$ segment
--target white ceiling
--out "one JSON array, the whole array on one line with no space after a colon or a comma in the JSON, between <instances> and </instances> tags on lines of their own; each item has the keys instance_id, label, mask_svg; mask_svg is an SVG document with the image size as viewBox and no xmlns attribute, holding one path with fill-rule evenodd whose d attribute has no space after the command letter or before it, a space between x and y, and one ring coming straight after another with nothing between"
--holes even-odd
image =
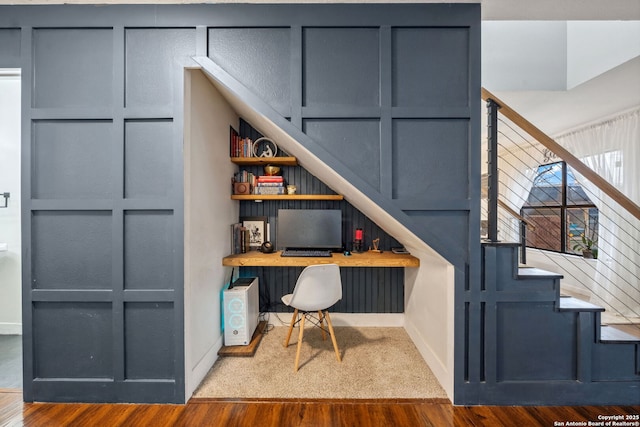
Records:
<instances>
[{"instance_id":1,"label":"white ceiling","mask_svg":"<svg viewBox=\"0 0 640 427\"><path fill-rule=\"evenodd\" d=\"M640 55L623 62L570 89L542 90L502 90L498 88L486 87L492 92L539 128L552 137L591 124L596 123L633 108L640 108ZM640 0L506 0L482 0L482 21L613 21L640 21ZM483 82L495 82L495 75L498 71L486 66L489 56L488 52L483 52ZM631 47L635 49L635 56L640 48L640 40L630 40ZM601 54L594 50L593 61L603 61ZM502 34L502 38L514 37L514 34ZM524 55L532 55L532 51L525 51ZM535 62L535 58L528 57L528 61ZM613 42L612 47L618 47L619 43ZM546 34L537 36L542 39Z\"/></svg>"},{"instance_id":2,"label":"white ceiling","mask_svg":"<svg viewBox=\"0 0 640 427\"><path fill-rule=\"evenodd\" d=\"M636 0L482 0L482 20L489 20L610 20L640 20L640 1Z\"/></svg>"},{"instance_id":3,"label":"white ceiling","mask_svg":"<svg viewBox=\"0 0 640 427\"><path fill-rule=\"evenodd\" d=\"M625 111L640 107L640 56L631 60L592 79L572 89L564 91L491 91L498 97L551 137L556 137L563 133L591 124L605 120Z\"/></svg>"}]
</instances>

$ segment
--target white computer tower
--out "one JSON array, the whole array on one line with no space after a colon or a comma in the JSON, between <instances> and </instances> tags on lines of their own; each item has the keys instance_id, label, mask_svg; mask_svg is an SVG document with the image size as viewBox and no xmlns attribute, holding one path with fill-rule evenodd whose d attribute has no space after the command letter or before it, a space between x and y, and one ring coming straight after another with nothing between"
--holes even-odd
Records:
<instances>
[{"instance_id":1,"label":"white computer tower","mask_svg":"<svg viewBox=\"0 0 640 427\"><path fill-rule=\"evenodd\" d=\"M247 345L251 342L252 336L258 324L259 310L259 286L257 277L250 278L239 278L234 281L230 287L223 292L224 328L224 346Z\"/></svg>"}]
</instances>

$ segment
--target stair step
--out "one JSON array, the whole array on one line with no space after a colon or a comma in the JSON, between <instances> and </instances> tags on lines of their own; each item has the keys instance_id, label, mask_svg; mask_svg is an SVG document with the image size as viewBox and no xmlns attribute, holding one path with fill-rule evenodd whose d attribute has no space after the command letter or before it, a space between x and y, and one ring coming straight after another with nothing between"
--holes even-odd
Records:
<instances>
[{"instance_id":1,"label":"stair step","mask_svg":"<svg viewBox=\"0 0 640 427\"><path fill-rule=\"evenodd\" d=\"M559 311L571 311L594 312L604 312L605 308L596 305L573 297L567 296L561 296L559 300L559 305L558 307Z\"/></svg>"},{"instance_id":2,"label":"stair step","mask_svg":"<svg viewBox=\"0 0 640 427\"><path fill-rule=\"evenodd\" d=\"M518 267L518 279L546 279L544 278L553 279L561 279L565 276L555 273L533 267Z\"/></svg>"},{"instance_id":3,"label":"stair step","mask_svg":"<svg viewBox=\"0 0 640 427\"><path fill-rule=\"evenodd\" d=\"M520 243L514 242L494 242L487 240L489 239L485 239L481 242L483 246L500 247L520 247L521 245Z\"/></svg>"},{"instance_id":4,"label":"stair step","mask_svg":"<svg viewBox=\"0 0 640 427\"><path fill-rule=\"evenodd\" d=\"M600 341L607 343L621 343L625 344L632 343L640 343L640 328L635 325L602 325L600 331Z\"/></svg>"}]
</instances>

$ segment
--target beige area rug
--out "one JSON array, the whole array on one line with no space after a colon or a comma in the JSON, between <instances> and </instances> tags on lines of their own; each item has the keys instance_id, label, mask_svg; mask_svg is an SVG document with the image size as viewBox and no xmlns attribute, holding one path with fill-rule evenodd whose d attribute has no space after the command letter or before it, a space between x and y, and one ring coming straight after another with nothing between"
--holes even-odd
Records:
<instances>
[{"instance_id":1,"label":"beige area rug","mask_svg":"<svg viewBox=\"0 0 640 427\"><path fill-rule=\"evenodd\" d=\"M294 329L288 348L282 347L288 327L270 327L253 357L219 357L194 394L194 398L310 398L333 399L422 399L447 398L446 394L403 328L373 328L335 327L335 333L343 361L338 363L329 335L323 342L319 328L306 327L301 351L299 372L293 371L299 328Z\"/></svg>"}]
</instances>

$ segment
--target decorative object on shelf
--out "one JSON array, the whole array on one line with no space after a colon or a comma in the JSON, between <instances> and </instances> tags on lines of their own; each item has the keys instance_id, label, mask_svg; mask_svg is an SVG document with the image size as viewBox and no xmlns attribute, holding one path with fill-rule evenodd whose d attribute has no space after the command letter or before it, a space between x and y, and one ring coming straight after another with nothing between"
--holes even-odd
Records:
<instances>
[{"instance_id":1,"label":"decorative object on shelf","mask_svg":"<svg viewBox=\"0 0 640 427\"><path fill-rule=\"evenodd\" d=\"M231 180L232 184L232 191L233 195L251 195L256 182L257 177L251 173L243 169L242 171L235 173Z\"/></svg>"},{"instance_id":2,"label":"decorative object on shelf","mask_svg":"<svg viewBox=\"0 0 640 427\"><path fill-rule=\"evenodd\" d=\"M249 217L241 217L240 221L247 230L249 235L249 249L258 250L267 239L266 232L267 234L267 216L251 216Z\"/></svg>"},{"instance_id":3,"label":"decorative object on shelf","mask_svg":"<svg viewBox=\"0 0 640 427\"><path fill-rule=\"evenodd\" d=\"M273 253L274 249L273 245L271 242L267 241L261 245L260 251L264 253Z\"/></svg>"},{"instance_id":4,"label":"decorative object on shelf","mask_svg":"<svg viewBox=\"0 0 640 427\"><path fill-rule=\"evenodd\" d=\"M264 172L266 176L275 176L279 174L281 170L280 166L276 166L269 164L264 166Z\"/></svg>"},{"instance_id":5,"label":"decorative object on shelf","mask_svg":"<svg viewBox=\"0 0 640 427\"><path fill-rule=\"evenodd\" d=\"M383 251L379 249L379 246L380 238L377 238L372 241L373 247L373 249L369 249L373 252L381 253Z\"/></svg>"},{"instance_id":6,"label":"decorative object on shelf","mask_svg":"<svg viewBox=\"0 0 640 427\"><path fill-rule=\"evenodd\" d=\"M296 194L297 188L295 185L287 185L287 194L292 195Z\"/></svg>"},{"instance_id":7,"label":"decorative object on shelf","mask_svg":"<svg viewBox=\"0 0 640 427\"><path fill-rule=\"evenodd\" d=\"M392 253L397 254L410 254L410 252L404 247L394 247L392 248L391 249Z\"/></svg>"},{"instance_id":8,"label":"decorative object on shelf","mask_svg":"<svg viewBox=\"0 0 640 427\"><path fill-rule=\"evenodd\" d=\"M276 157L278 152L278 148L275 142L270 139L265 137L262 137L253 142L253 155L256 157Z\"/></svg>"},{"instance_id":9,"label":"decorative object on shelf","mask_svg":"<svg viewBox=\"0 0 640 427\"><path fill-rule=\"evenodd\" d=\"M247 195L251 194L251 186L249 182L234 182L234 194L239 195Z\"/></svg>"},{"instance_id":10,"label":"decorative object on shelf","mask_svg":"<svg viewBox=\"0 0 640 427\"><path fill-rule=\"evenodd\" d=\"M364 251L364 244L363 229L358 227L355 231L354 235L353 248L352 247L353 252L360 253Z\"/></svg>"}]
</instances>

